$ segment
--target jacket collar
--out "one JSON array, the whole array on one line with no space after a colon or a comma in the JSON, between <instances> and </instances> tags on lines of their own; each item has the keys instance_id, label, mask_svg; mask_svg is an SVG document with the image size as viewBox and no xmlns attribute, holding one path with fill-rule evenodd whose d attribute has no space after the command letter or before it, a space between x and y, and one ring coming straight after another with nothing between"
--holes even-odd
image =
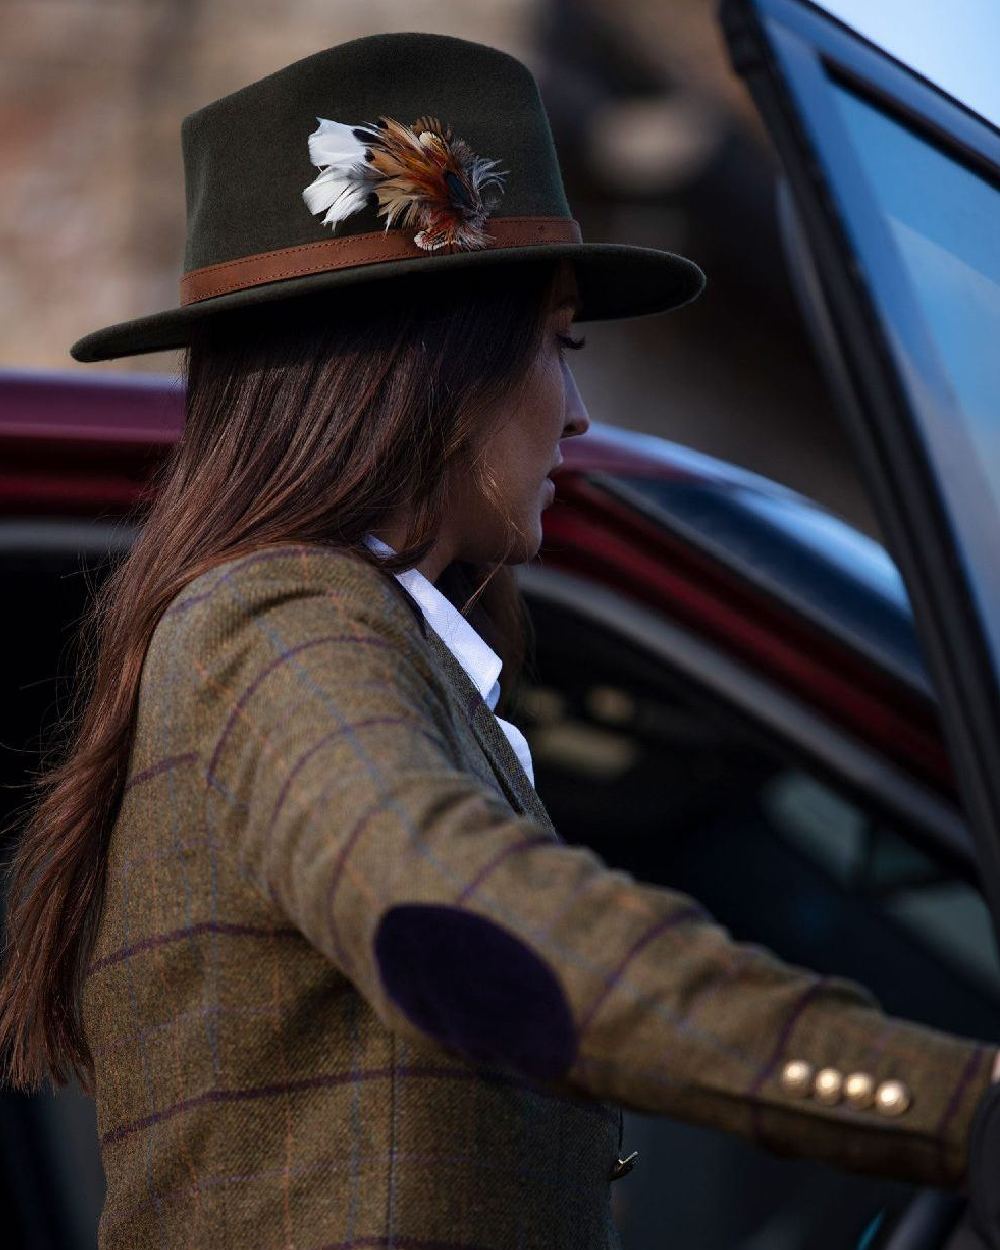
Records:
<instances>
[{"instance_id":1,"label":"jacket collar","mask_svg":"<svg viewBox=\"0 0 1000 1250\"><path fill-rule=\"evenodd\" d=\"M499 697L498 679L502 668L502 659L487 643L447 597L418 569L412 568L394 575L399 583L407 590L419 606L427 623L445 644L466 673L482 698L491 709L495 707ZM380 554L394 554L394 549L371 533L364 538L368 546Z\"/></svg>"},{"instance_id":2,"label":"jacket collar","mask_svg":"<svg viewBox=\"0 0 1000 1250\"><path fill-rule=\"evenodd\" d=\"M491 765L504 794L515 811L532 817L561 842L547 810L498 722L494 710L499 692L498 680L503 661L447 598L419 570L411 569L393 576L418 619L421 629L453 696ZM383 554L393 549L373 535L367 535L365 541L370 548Z\"/></svg>"},{"instance_id":3,"label":"jacket collar","mask_svg":"<svg viewBox=\"0 0 1000 1250\"><path fill-rule=\"evenodd\" d=\"M556 832L547 810L492 711L480 695L467 673L435 631L427 630L427 641L449 685L455 701L462 710L493 770L509 803L519 813L529 815L544 826L556 840L562 840Z\"/></svg>"}]
</instances>

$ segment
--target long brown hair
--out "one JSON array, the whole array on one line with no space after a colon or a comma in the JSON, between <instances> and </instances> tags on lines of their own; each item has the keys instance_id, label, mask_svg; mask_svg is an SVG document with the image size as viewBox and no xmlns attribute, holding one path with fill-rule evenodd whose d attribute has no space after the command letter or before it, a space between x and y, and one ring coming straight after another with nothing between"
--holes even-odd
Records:
<instances>
[{"instance_id":1,"label":"long brown hair","mask_svg":"<svg viewBox=\"0 0 1000 1250\"><path fill-rule=\"evenodd\" d=\"M445 507L449 470L478 472L476 454L489 414L516 393L539 344L556 272L553 266L522 262L491 270L489 283L471 270L418 274L226 312L195 322L181 367L186 386L186 427L156 475L137 541L96 592L78 629L79 670L74 698L50 763L34 779L8 881L5 964L0 981L0 1037L9 1081L23 1090L76 1075L86 1090L93 1087L93 1060L82 1028L80 998L103 898L107 846L126 782L141 672L151 635L164 610L185 584L211 567L264 545L297 540L345 547L390 573L416 565L431 548ZM437 583L466 612L504 660L503 708L530 645L529 627L512 568L499 561L494 566L452 565ZM409 516L409 532L394 556L379 560L362 537L402 504ZM481 486L501 509L503 503L480 476Z\"/></svg>"}]
</instances>

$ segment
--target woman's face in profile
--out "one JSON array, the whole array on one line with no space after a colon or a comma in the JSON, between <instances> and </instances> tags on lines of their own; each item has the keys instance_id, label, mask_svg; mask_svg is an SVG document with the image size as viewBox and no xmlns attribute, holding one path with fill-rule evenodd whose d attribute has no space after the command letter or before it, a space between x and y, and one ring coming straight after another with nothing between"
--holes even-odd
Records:
<instances>
[{"instance_id":1,"label":"woman's face in profile","mask_svg":"<svg viewBox=\"0 0 1000 1250\"><path fill-rule=\"evenodd\" d=\"M563 260L557 277L540 346L521 389L497 415L497 428L482 448L480 468L508 512L509 521L479 495L473 497L464 481L455 504L465 514L458 530L463 536L461 559L492 562L501 558L508 545L510 521L519 533L505 562L512 564L527 562L537 553L542 537L541 513L552 501L553 487L548 475L562 459L560 440L587 432L590 421L568 363L569 350L561 340L581 337L572 327L578 300L576 278L570 261Z\"/></svg>"}]
</instances>

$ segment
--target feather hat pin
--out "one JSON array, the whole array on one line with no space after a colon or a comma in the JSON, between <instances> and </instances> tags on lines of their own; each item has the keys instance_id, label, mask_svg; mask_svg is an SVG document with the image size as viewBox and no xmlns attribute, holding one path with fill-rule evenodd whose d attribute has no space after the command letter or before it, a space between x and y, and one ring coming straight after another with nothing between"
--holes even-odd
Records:
<instances>
[{"instance_id":1,"label":"feather hat pin","mask_svg":"<svg viewBox=\"0 0 1000 1250\"><path fill-rule=\"evenodd\" d=\"M386 219L386 231L393 225L415 228L414 243L429 252L446 246L469 251L487 246L493 239L483 228L487 217L499 201L506 170L497 170L498 161L478 156L435 117L423 116L408 127L385 115L376 123L351 125L317 117L320 125L308 138L310 160L323 171L301 193L311 213L326 212L322 222L336 227L341 221L363 208L373 191L378 201L378 215Z\"/></svg>"}]
</instances>

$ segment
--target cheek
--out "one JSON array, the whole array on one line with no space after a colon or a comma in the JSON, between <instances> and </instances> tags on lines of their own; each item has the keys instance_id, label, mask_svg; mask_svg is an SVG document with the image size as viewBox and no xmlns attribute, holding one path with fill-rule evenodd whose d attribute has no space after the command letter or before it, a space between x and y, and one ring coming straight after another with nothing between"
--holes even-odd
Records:
<instances>
[{"instance_id":1,"label":"cheek","mask_svg":"<svg viewBox=\"0 0 1000 1250\"><path fill-rule=\"evenodd\" d=\"M515 412L490 441L486 461L502 495L514 505L533 509L544 496L544 481L555 455L555 449L563 427L565 407L565 390L564 367L556 352L543 355L538 361Z\"/></svg>"},{"instance_id":2,"label":"cheek","mask_svg":"<svg viewBox=\"0 0 1000 1250\"><path fill-rule=\"evenodd\" d=\"M554 350L546 359L543 367L538 371L536 384L529 402L525 404L525 418L530 427L526 442L543 461L545 471L553 458L555 445L562 432L565 417L566 395L565 364Z\"/></svg>"},{"instance_id":3,"label":"cheek","mask_svg":"<svg viewBox=\"0 0 1000 1250\"><path fill-rule=\"evenodd\" d=\"M556 445L562 432L565 408L565 386L560 362L556 361L554 366L547 369L530 403L524 406L519 455L525 476L533 480L536 485L548 472L556 453Z\"/></svg>"},{"instance_id":4,"label":"cheek","mask_svg":"<svg viewBox=\"0 0 1000 1250\"><path fill-rule=\"evenodd\" d=\"M547 406L551 414L561 415L565 405L566 382L565 378L566 364L558 352L553 352L549 365L546 371L546 390Z\"/></svg>"}]
</instances>

